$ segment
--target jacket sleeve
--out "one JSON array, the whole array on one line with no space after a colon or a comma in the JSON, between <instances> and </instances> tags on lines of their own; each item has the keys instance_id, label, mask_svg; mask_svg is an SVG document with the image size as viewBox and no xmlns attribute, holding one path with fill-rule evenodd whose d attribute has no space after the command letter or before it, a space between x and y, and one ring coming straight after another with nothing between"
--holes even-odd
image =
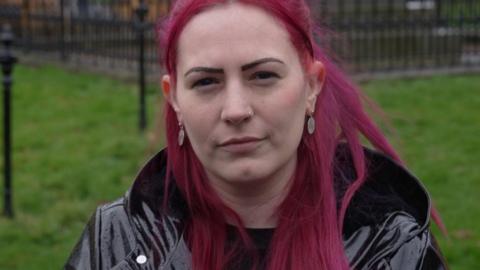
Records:
<instances>
[{"instance_id":1,"label":"jacket sleeve","mask_svg":"<svg viewBox=\"0 0 480 270\"><path fill-rule=\"evenodd\" d=\"M89 269L94 270L98 269L98 239L100 239L99 232L100 232L101 216L101 209L99 206L90 219L85 228L79 240L75 246L71 254L64 267L65 270L72 270Z\"/></svg>"}]
</instances>

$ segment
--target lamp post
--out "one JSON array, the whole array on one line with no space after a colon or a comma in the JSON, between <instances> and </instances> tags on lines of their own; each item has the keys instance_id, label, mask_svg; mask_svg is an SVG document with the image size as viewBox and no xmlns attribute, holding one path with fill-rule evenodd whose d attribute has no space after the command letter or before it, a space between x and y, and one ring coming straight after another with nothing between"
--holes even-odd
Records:
<instances>
[{"instance_id":1,"label":"lamp post","mask_svg":"<svg viewBox=\"0 0 480 270\"><path fill-rule=\"evenodd\" d=\"M13 67L17 60L13 55L11 51L11 47L13 40L13 35L9 25L4 25L1 32L0 40L4 47L2 54L0 56L0 63L2 67L3 79L3 85L4 121L4 215L10 218L13 218L12 198L11 171L11 97L12 75Z\"/></svg>"}]
</instances>

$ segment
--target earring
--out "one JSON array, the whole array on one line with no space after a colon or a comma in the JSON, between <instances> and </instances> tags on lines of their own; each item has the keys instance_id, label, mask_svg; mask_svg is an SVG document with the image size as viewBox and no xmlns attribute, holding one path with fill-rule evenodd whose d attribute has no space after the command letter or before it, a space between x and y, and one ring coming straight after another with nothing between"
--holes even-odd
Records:
<instances>
[{"instance_id":1,"label":"earring","mask_svg":"<svg viewBox=\"0 0 480 270\"><path fill-rule=\"evenodd\" d=\"M184 142L185 134L184 128L182 124L180 123L179 122L180 129L178 135L178 142L179 146L182 146Z\"/></svg>"},{"instance_id":2,"label":"earring","mask_svg":"<svg viewBox=\"0 0 480 270\"><path fill-rule=\"evenodd\" d=\"M307 122L307 130L308 134L312 135L314 133L315 129L315 121L313 116L311 115L309 115Z\"/></svg>"}]
</instances>

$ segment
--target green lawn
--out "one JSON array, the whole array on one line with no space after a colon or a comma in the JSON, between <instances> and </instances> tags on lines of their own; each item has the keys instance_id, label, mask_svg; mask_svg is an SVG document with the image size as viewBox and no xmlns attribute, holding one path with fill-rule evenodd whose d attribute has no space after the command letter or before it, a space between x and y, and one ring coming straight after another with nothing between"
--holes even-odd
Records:
<instances>
[{"instance_id":1,"label":"green lawn","mask_svg":"<svg viewBox=\"0 0 480 270\"><path fill-rule=\"evenodd\" d=\"M14 197L16 217L13 221L0 217L0 270L30 269L60 269L81 232L86 221L97 205L121 196L129 186L137 171L152 153L151 136L140 133L137 127L137 90L135 86L89 74L72 74L53 67L34 68L19 66L15 69L14 102ZM475 269L480 263L480 214L477 206L480 202L480 167L477 160L480 156L480 76L439 76L427 79L375 81L364 85L368 94L384 108L397 130L397 136L392 138L414 173L424 181L431 193L450 233L448 240L437 234L443 250L453 269ZM153 86L148 92L149 119L151 124L158 98L158 93Z\"/></svg>"},{"instance_id":2,"label":"green lawn","mask_svg":"<svg viewBox=\"0 0 480 270\"><path fill-rule=\"evenodd\" d=\"M478 269L480 262L480 170L479 162L480 154L480 78L479 74L467 76L438 76L427 79L407 80L389 80L372 82L365 85L368 94L381 105L388 114L397 132L396 137L393 141L411 169L426 185L449 231L449 240L437 235L452 269Z\"/></svg>"},{"instance_id":3,"label":"green lawn","mask_svg":"<svg viewBox=\"0 0 480 270\"><path fill-rule=\"evenodd\" d=\"M0 219L0 270L27 269L60 269L80 234L87 219L98 204L119 197L125 192L136 172L149 155L146 136L139 132L137 118L137 90L135 86L93 75L68 73L54 67L30 68L19 66L15 71L15 82L13 95L14 185L14 198L16 217L14 221ZM152 105L156 95L149 90L149 107L152 112Z\"/></svg>"}]
</instances>

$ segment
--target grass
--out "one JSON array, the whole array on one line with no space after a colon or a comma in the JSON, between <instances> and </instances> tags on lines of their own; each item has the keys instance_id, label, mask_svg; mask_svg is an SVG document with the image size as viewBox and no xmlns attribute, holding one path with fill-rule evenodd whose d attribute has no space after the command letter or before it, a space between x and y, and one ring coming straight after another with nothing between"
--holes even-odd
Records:
<instances>
[{"instance_id":1,"label":"grass","mask_svg":"<svg viewBox=\"0 0 480 270\"><path fill-rule=\"evenodd\" d=\"M13 129L14 203L16 214L15 220L0 219L0 269L60 269L84 226L87 219L98 204L119 197L125 192L138 169L148 156L148 143L137 127L137 92L135 86L126 84L92 75L67 73L54 67L32 68L19 66L15 71L13 98ZM154 94L149 90L150 114L152 116L152 102Z\"/></svg>"},{"instance_id":2,"label":"grass","mask_svg":"<svg viewBox=\"0 0 480 270\"><path fill-rule=\"evenodd\" d=\"M452 269L476 269L480 264L480 211L478 207L480 200L478 195L480 190L480 167L477 162L480 157L480 76L438 76L426 79L375 81L365 85L366 92L384 108L398 134L393 141L410 168L426 185L449 231L449 240L437 233L437 237Z\"/></svg>"},{"instance_id":3,"label":"grass","mask_svg":"<svg viewBox=\"0 0 480 270\"><path fill-rule=\"evenodd\" d=\"M152 153L151 138L138 132L137 125L137 91L136 86L88 74L72 74L53 67L37 68L18 66L15 71L15 80L13 96L14 132L14 199L16 215L14 220L0 219L0 270L28 269L33 270L61 268L96 205L122 196L130 184L137 171ZM425 182L450 232L448 240L436 233L452 269L475 269L480 263L480 217L479 212L480 168L477 164L480 151L480 112L480 78L473 76L439 76L425 79L374 81L364 85L366 92L384 108L397 130L398 136L390 136L413 172ZM152 87L148 92L148 103L150 124L157 107L158 95ZM160 149L160 144L152 148Z\"/></svg>"}]
</instances>

